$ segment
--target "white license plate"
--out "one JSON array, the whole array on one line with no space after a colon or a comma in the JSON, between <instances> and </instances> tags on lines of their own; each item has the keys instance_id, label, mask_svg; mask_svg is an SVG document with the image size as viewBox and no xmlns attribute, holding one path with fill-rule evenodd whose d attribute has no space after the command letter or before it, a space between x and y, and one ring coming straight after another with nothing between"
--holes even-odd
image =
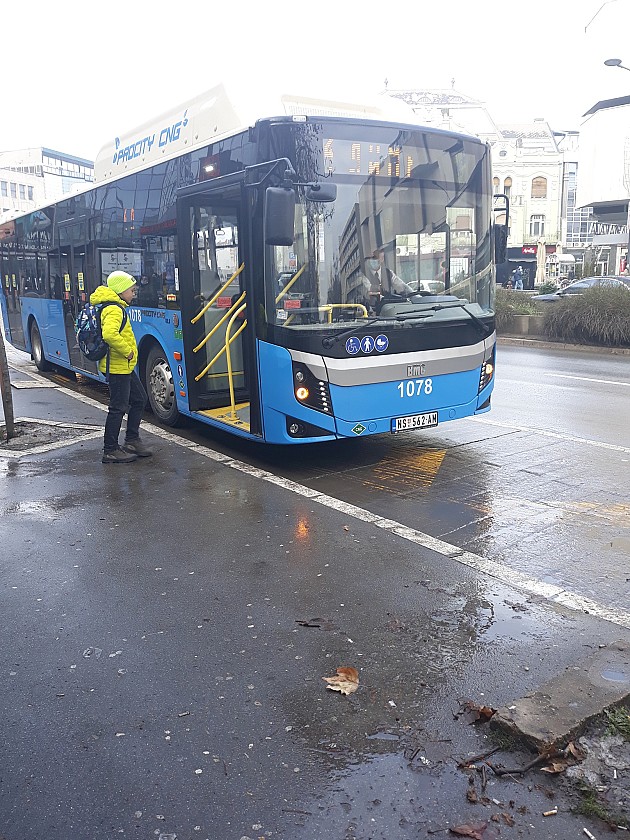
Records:
<instances>
[{"instance_id":1,"label":"white license plate","mask_svg":"<svg viewBox=\"0 0 630 840\"><path fill-rule=\"evenodd\" d=\"M434 427L438 425L438 411L425 413L392 419L391 433L422 428Z\"/></svg>"}]
</instances>

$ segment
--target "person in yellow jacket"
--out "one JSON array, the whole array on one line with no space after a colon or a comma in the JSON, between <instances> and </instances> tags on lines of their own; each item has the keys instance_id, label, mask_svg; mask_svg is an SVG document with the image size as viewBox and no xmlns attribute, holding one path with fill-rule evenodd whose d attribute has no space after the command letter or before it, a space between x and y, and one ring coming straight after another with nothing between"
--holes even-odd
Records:
<instances>
[{"instance_id":1,"label":"person in yellow jacket","mask_svg":"<svg viewBox=\"0 0 630 840\"><path fill-rule=\"evenodd\" d=\"M139 429L147 398L146 392L135 369L138 359L138 348L130 322L127 317L123 327L123 311L133 300L136 289L136 282L133 276L123 271L114 271L108 277L105 285L99 286L90 296L90 304L101 305L101 333L110 350L99 362L99 368L107 377L110 395L108 412L104 433L103 463L130 463L140 457L149 457L153 452L140 440ZM123 417L127 413L127 422L124 446L120 447L119 438Z\"/></svg>"}]
</instances>

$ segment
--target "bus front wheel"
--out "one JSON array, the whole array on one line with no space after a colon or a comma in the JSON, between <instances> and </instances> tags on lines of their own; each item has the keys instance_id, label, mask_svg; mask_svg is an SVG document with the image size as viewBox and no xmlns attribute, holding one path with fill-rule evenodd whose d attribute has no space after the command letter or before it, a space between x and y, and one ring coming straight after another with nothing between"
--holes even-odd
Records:
<instances>
[{"instance_id":1,"label":"bus front wheel","mask_svg":"<svg viewBox=\"0 0 630 840\"><path fill-rule=\"evenodd\" d=\"M153 412L160 421L170 426L176 426L180 415L177 406L173 375L165 353L160 346L153 346L149 352L145 370L146 374L145 378L149 402Z\"/></svg>"},{"instance_id":2,"label":"bus front wheel","mask_svg":"<svg viewBox=\"0 0 630 840\"><path fill-rule=\"evenodd\" d=\"M47 361L44 355L42 339L37 323L33 320L30 331L31 349L33 360L38 370L44 372L52 370L53 368L52 364Z\"/></svg>"}]
</instances>

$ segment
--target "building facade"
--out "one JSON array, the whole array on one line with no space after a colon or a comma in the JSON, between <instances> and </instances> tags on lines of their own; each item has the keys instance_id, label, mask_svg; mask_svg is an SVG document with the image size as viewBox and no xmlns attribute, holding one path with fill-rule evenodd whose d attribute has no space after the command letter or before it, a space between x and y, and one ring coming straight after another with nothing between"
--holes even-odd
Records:
<instances>
[{"instance_id":1,"label":"building facade","mask_svg":"<svg viewBox=\"0 0 630 840\"><path fill-rule=\"evenodd\" d=\"M581 128L580 159L581 176L577 193L577 201L579 205L592 208L593 218L593 261L602 273L618 274L625 269L628 262L628 222L630 206L630 95L597 102L584 116L585 120Z\"/></svg>"},{"instance_id":2,"label":"building facade","mask_svg":"<svg viewBox=\"0 0 630 840\"><path fill-rule=\"evenodd\" d=\"M94 164L90 161L43 147L38 147L19 150L0 152L0 221L4 221L47 202L52 202L94 180Z\"/></svg>"}]
</instances>

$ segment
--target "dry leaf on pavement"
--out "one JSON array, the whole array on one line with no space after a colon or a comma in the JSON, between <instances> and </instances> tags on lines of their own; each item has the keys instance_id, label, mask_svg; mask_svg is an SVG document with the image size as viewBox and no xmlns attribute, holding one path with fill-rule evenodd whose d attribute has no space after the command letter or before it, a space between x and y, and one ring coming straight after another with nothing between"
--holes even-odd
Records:
<instances>
[{"instance_id":1,"label":"dry leaf on pavement","mask_svg":"<svg viewBox=\"0 0 630 840\"><path fill-rule=\"evenodd\" d=\"M483 833L487 827L487 822L474 825L469 825L465 824L455 827L449 828L449 832L458 836L463 837L473 838L473 840L483 840Z\"/></svg>"},{"instance_id":2,"label":"dry leaf on pavement","mask_svg":"<svg viewBox=\"0 0 630 840\"><path fill-rule=\"evenodd\" d=\"M330 677L321 677L328 683L327 687L332 690L337 691L345 695L353 694L357 689L359 682L359 673L354 667L340 667L336 669L338 676Z\"/></svg>"}]
</instances>

